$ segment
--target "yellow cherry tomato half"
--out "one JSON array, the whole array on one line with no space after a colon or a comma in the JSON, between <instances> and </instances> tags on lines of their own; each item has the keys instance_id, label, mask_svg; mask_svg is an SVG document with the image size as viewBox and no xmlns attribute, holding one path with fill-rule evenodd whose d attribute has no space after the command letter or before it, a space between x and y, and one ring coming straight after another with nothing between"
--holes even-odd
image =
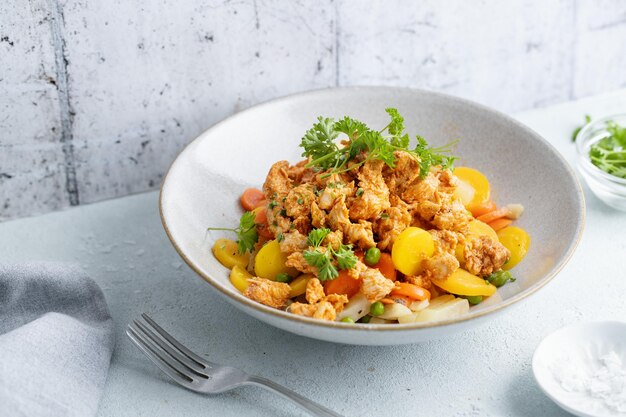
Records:
<instances>
[{"instance_id":1,"label":"yellow cherry tomato half","mask_svg":"<svg viewBox=\"0 0 626 417\"><path fill-rule=\"evenodd\" d=\"M459 268L446 279L444 280L431 280L438 287L452 294L470 296L490 296L494 294L497 288L483 279L468 272L468 271Z\"/></svg>"},{"instance_id":2,"label":"yellow cherry tomato half","mask_svg":"<svg viewBox=\"0 0 626 417\"><path fill-rule=\"evenodd\" d=\"M474 189L474 193L472 199L465 205L468 210L472 211L472 209L485 203L490 199L490 186L488 180L482 173L475 169L466 167L459 167L454 169L454 173L464 184L459 188L463 189L467 185Z\"/></svg>"},{"instance_id":3,"label":"yellow cherry tomato half","mask_svg":"<svg viewBox=\"0 0 626 417\"><path fill-rule=\"evenodd\" d=\"M236 242L225 238L221 238L216 241L212 248L212 252L219 262L228 269L232 269L236 264L244 268L248 265L250 257L250 253L238 254L238 246Z\"/></svg>"},{"instance_id":4,"label":"yellow cherry tomato half","mask_svg":"<svg viewBox=\"0 0 626 417\"><path fill-rule=\"evenodd\" d=\"M423 229L416 227L409 227L399 234L392 248L392 261L396 269L407 275L418 275L422 270L422 261L432 256L434 251L434 242L430 233Z\"/></svg>"},{"instance_id":5,"label":"yellow cherry tomato half","mask_svg":"<svg viewBox=\"0 0 626 417\"><path fill-rule=\"evenodd\" d=\"M506 270L509 270L518 264L527 254L530 244L530 237L524 229L514 226L510 226L502 229L496 233L501 244L509 250L511 254L509 260L502 268Z\"/></svg>"}]
</instances>

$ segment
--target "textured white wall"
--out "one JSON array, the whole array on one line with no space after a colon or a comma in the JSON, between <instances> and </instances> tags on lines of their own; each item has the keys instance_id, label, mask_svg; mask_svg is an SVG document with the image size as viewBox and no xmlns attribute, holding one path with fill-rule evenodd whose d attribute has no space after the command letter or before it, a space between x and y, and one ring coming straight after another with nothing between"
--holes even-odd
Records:
<instances>
[{"instance_id":1,"label":"textured white wall","mask_svg":"<svg viewBox=\"0 0 626 417\"><path fill-rule=\"evenodd\" d=\"M338 85L376 84L421 87L467 97L505 111L523 110L626 86L626 2L619 0L525 0L468 2L464 1L340 0L300 1L254 0L234 1L216 0L106 1L32 0L0 2L0 219L23 216L155 188L178 151L204 129L233 112L274 97L305 90Z\"/></svg>"}]
</instances>

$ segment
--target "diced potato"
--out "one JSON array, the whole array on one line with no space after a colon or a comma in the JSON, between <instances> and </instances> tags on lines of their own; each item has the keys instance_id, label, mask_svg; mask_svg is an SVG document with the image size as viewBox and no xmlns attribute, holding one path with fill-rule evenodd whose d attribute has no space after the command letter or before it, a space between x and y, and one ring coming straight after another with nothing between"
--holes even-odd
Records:
<instances>
[{"instance_id":1,"label":"diced potato","mask_svg":"<svg viewBox=\"0 0 626 417\"><path fill-rule=\"evenodd\" d=\"M506 270L509 270L515 266L525 257L530 245L530 237L526 231L518 227L510 226L504 228L497 232L497 234L501 244L509 250L511 254L509 260L502 268Z\"/></svg>"},{"instance_id":2,"label":"diced potato","mask_svg":"<svg viewBox=\"0 0 626 417\"><path fill-rule=\"evenodd\" d=\"M519 204L508 204L505 206L510 212L510 216L509 214L508 218L515 220L520 218L524 210L524 209L523 205Z\"/></svg>"},{"instance_id":3,"label":"diced potato","mask_svg":"<svg viewBox=\"0 0 626 417\"><path fill-rule=\"evenodd\" d=\"M385 305L384 313L376 317L388 320L397 320L401 316L409 315L413 313L409 308L401 304L395 303Z\"/></svg>"},{"instance_id":4,"label":"diced potato","mask_svg":"<svg viewBox=\"0 0 626 417\"><path fill-rule=\"evenodd\" d=\"M238 254L238 246L236 242L232 240L221 238L216 241L212 248L212 251L216 259L224 266L229 269L232 269L236 264L244 268L248 265L250 254L247 252L243 254Z\"/></svg>"},{"instance_id":5,"label":"diced potato","mask_svg":"<svg viewBox=\"0 0 626 417\"><path fill-rule=\"evenodd\" d=\"M424 300L418 301L414 301L409 307L409 309L413 312L421 311L422 310L428 307L430 303L428 299Z\"/></svg>"},{"instance_id":6,"label":"diced potato","mask_svg":"<svg viewBox=\"0 0 626 417\"><path fill-rule=\"evenodd\" d=\"M471 211L476 207L487 202L490 196L490 186L486 177L480 172L472 168L464 167L456 167L453 172L461 181L466 183L474 189L475 191L473 198L466 206L467 209Z\"/></svg>"},{"instance_id":7,"label":"diced potato","mask_svg":"<svg viewBox=\"0 0 626 417\"><path fill-rule=\"evenodd\" d=\"M372 317L370 321L369 320L369 324L389 324L394 323L393 321L382 319L379 317Z\"/></svg>"},{"instance_id":8,"label":"diced potato","mask_svg":"<svg viewBox=\"0 0 626 417\"><path fill-rule=\"evenodd\" d=\"M433 283L440 288L452 294L471 296L489 296L495 293L497 288L485 280L470 273L463 269L459 268L447 278L443 280L432 280Z\"/></svg>"},{"instance_id":9,"label":"diced potato","mask_svg":"<svg viewBox=\"0 0 626 417\"><path fill-rule=\"evenodd\" d=\"M239 265L235 265L231 271L230 276L230 280L234 287L242 293L246 290L249 285L248 279L254 276L248 272L245 268Z\"/></svg>"},{"instance_id":10,"label":"diced potato","mask_svg":"<svg viewBox=\"0 0 626 417\"><path fill-rule=\"evenodd\" d=\"M438 302L421 311L410 314L412 315L403 316L398 318L398 323L412 323L438 321L454 319L469 312L469 303L466 299L458 298L454 298L453 300Z\"/></svg>"},{"instance_id":11,"label":"diced potato","mask_svg":"<svg viewBox=\"0 0 626 417\"><path fill-rule=\"evenodd\" d=\"M408 227L397 237L392 248L392 260L396 269L407 275L417 275L422 272L422 261L432 256L434 252L434 242L432 236L427 231L417 227Z\"/></svg>"},{"instance_id":12,"label":"diced potato","mask_svg":"<svg viewBox=\"0 0 626 417\"><path fill-rule=\"evenodd\" d=\"M369 312L371 303L367 299L362 293L358 293L350 298L348 303L344 307L344 308L341 312L337 314L336 320L339 321L346 317L351 317L355 321L356 321L367 315Z\"/></svg>"},{"instance_id":13,"label":"diced potato","mask_svg":"<svg viewBox=\"0 0 626 417\"><path fill-rule=\"evenodd\" d=\"M258 252L255 258L255 274L259 277L271 280L275 280L276 275L282 273L286 273L292 276L296 276L299 272L293 268L289 268L285 264L287 260L287 255L281 252L278 240L271 240L264 245Z\"/></svg>"},{"instance_id":14,"label":"diced potato","mask_svg":"<svg viewBox=\"0 0 626 417\"><path fill-rule=\"evenodd\" d=\"M310 279L315 275L307 273L308 274L303 274L299 276L289 283L290 287L291 287L290 298L296 297L305 294L307 284Z\"/></svg>"}]
</instances>

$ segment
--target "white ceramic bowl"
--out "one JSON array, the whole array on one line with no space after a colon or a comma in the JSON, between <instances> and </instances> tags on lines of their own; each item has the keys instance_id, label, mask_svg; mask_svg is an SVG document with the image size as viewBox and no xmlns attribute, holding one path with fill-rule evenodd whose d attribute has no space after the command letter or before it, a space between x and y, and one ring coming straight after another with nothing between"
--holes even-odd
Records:
<instances>
[{"instance_id":1,"label":"white ceramic bowl","mask_svg":"<svg viewBox=\"0 0 626 417\"><path fill-rule=\"evenodd\" d=\"M580 186L570 167L552 146L534 132L511 118L473 102L441 94L405 88L355 87L321 90L286 97L253 107L228 118L206 131L184 149L172 165L162 185L160 204L162 222L169 238L184 261L231 303L246 313L274 326L304 336L348 344L385 345L413 343L444 336L489 320L494 314L532 294L543 286L562 268L572 255L580 238L584 222L584 200ZM459 144L456 152L461 158L457 165L473 166L485 173L491 182L493 199L498 203L521 203L527 209L518 224L529 232L532 242L527 258L512 271L518 280L499 289L498 293L472 309L468 315L445 322L397 325L326 322L298 316L264 306L242 296L229 282L229 272L211 255L211 246L216 239L228 234L205 231L207 227L235 227L241 214L238 199L245 187L261 187L271 163L284 159L295 162L301 159L298 145L303 134L320 115L338 118L347 115L363 120L370 125L383 127L387 122L386 107L397 107L405 118L408 133L423 135L432 145L440 145L458 138Z\"/></svg>"},{"instance_id":2,"label":"white ceramic bowl","mask_svg":"<svg viewBox=\"0 0 626 417\"><path fill-rule=\"evenodd\" d=\"M545 394L566 411L582 417L600 417L625 416L626 412L618 413L615 404L607 406L601 396L609 396L604 387L595 385L596 393L592 396L597 399L590 401L587 395L580 395L587 392L588 378L606 372L607 360L618 358L622 365L622 373L626 362L626 323L606 321L580 324L564 327L547 336L536 349L532 363L534 376L538 384ZM609 376L597 379L596 384L604 379L610 380ZM620 398L624 398L623 390ZM626 404L622 403L622 409ZM615 367L619 368L616 362ZM617 384L617 381L610 381Z\"/></svg>"}]
</instances>

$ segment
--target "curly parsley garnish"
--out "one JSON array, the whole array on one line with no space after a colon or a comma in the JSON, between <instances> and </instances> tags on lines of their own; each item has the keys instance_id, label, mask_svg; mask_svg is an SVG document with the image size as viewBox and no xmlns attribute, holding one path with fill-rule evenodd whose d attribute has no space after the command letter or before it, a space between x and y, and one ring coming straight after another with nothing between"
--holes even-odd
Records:
<instances>
[{"instance_id":1,"label":"curly parsley garnish","mask_svg":"<svg viewBox=\"0 0 626 417\"><path fill-rule=\"evenodd\" d=\"M258 241L258 234L256 228L255 217L255 213L251 211L248 211L241 216L239 225L236 229L230 228L218 228L210 227L206 230L217 230L230 231L236 233L237 235L238 252L241 254L245 253L246 251L253 252L254 246Z\"/></svg>"},{"instance_id":2,"label":"curly parsley garnish","mask_svg":"<svg viewBox=\"0 0 626 417\"><path fill-rule=\"evenodd\" d=\"M407 152L420 162L420 177L424 179L432 165L440 165L444 168L451 168L456 158L448 154L457 142L453 142L438 148L430 148L424 138L417 136L417 144L414 149L409 148L409 135L404 132L404 119L395 108L386 108L391 120L388 125L379 131L372 130L364 123L346 116L338 121L328 118L319 117L317 122L305 133L300 145L304 150L302 156L308 157L311 161L306 165L322 171L329 171L326 175L344 172L357 168L370 160L381 160L391 168L395 168L395 160L394 151L399 150ZM340 147L334 142L341 133L348 136L349 141L346 146ZM360 152L367 152L366 158L362 161L349 164Z\"/></svg>"},{"instance_id":3,"label":"curly parsley garnish","mask_svg":"<svg viewBox=\"0 0 626 417\"><path fill-rule=\"evenodd\" d=\"M608 135L591 146L589 153L589 157L591 162L600 169L614 176L621 178L626 179L626 128L619 125L613 121L608 121L606 127Z\"/></svg>"},{"instance_id":4,"label":"curly parsley garnish","mask_svg":"<svg viewBox=\"0 0 626 417\"><path fill-rule=\"evenodd\" d=\"M327 235L331 233L331 229L322 228L320 229L313 229L309 234L307 240L307 244L314 249L305 250L303 255L307 263L318 268L318 278L322 281L335 279L338 275L338 269L350 269L356 266L357 258L352 249L352 245L347 245L341 244L336 252L332 247L320 247Z\"/></svg>"}]
</instances>

